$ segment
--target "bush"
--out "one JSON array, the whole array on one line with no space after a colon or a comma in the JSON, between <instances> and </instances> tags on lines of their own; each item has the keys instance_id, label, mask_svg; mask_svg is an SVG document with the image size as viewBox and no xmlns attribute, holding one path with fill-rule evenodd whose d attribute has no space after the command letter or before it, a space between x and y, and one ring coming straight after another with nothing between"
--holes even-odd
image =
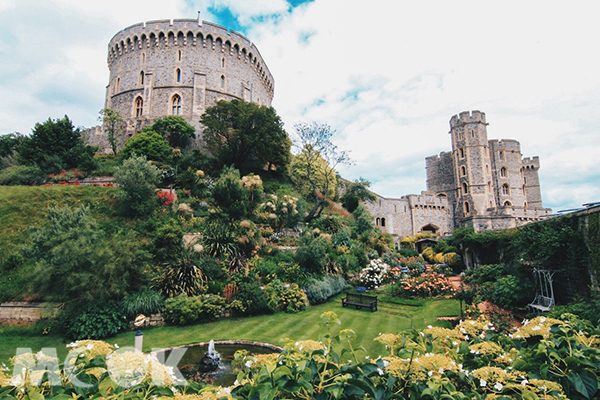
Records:
<instances>
[{"instance_id":1,"label":"bush","mask_svg":"<svg viewBox=\"0 0 600 400\"><path fill-rule=\"evenodd\" d=\"M201 321L206 321L213 320L219 317L225 308L226 301L223 297L216 295L194 296L189 296L182 294L165 302L165 317L168 322L177 325L186 325Z\"/></svg>"},{"instance_id":2,"label":"bush","mask_svg":"<svg viewBox=\"0 0 600 400\"><path fill-rule=\"evenodd\" d=\"M73 308L65 311L60 314L57 320L59 330L65 333L67 337L77 340L88 339L100 339L110 337L127 328L127 319L119 302L110 301L102 303L90 303L80 308Z\"/></svg>"},{"instance_id":3,"label":"bush","mask_svg":"<svg viewBox=\"0 0 600 400\"><path fill-rule=\"evenodd\" d=\"M122 191L118 192L118 195L122 201L123 211L127 214L131 213L138 216L147 215L153 210L156 203L154 194L156 186L160 180L161 171L150 163L145 156L132 156L124 161L122 166L117 168L115 174L115 182L122 186Z\"/></svg>"},{"instance_id":4,"label":"bush","mask_svg":"<svg viewBox=\"0 0 600 400\"><path fill-rule=\"evenodd\" d=\"M492 301L499 306L506 309L513 309L519 306L522 306L531 300L533 291L527 289L517 277L513 275L509 275L507 276L503 276L498 279L496 283Z\"/></svg>"},{"instance_id":5,"label":"bush","mask_svg":"<svg viewBox=\"0 0 600 400\"><path fill-rule=\"evenodd\" d=\"M506 274L506 267L502 264L489 264L487 265L482 265L477 268L465 271L465 281L471 283L480 284L486 282L495 282L499 278Z\"/></svg>"},{"instance_id":6,"label":"bush","mask_svg":"<svg viewBox=\"0 0 600 400\"><path fill-rule=\"evenodd\" d=\"M344 278L342 276L325 275L320 280L314 279L305 289L307 298L311 304L318 304L326 302L330 298L342 292L346 285Z\"/></svg>"},{"instance_id":7,"label":"bush","mask_svg":"<svg viewBox=\"0 0 600 400\"><path fill-rule=\"evenodd\" d=\"M43 173L37 166L32 166L16 165L0 170L0 185L32 185L45 182L48 178L48 175Z\"/></svg>"},{"instance_id":8,"label":"bush","mask_svg":"<svg viewBox=\"0 0 600 400\"><path fill-rule=\"evenodd\" d=\"M327 257L329 245L329 241L321 235L315 237L310 233L302 236L300 240L300 245L297 250L295 257L295 259L298 264L309 272L318 274L322 273L327 262Z\"/></svg>"},{"instance_id":9,"label":"bush","mask_svg":"<svg viewBox=\"0 0 600 400\"><path fill-rule=\"evenodd\" d=\"M416 277L411 277L402 281L400 284L400 290L398 295L405 297L411 297L428 298L453 293L454 289L448 278L435 272L428 272Z\"/></svg>"},{"instance_id":10,"label":"bush","mask_svg":"<svg viewBox=\"0 0 600 400\"><path fill-rule=\"evenodd\" d=\"M166 139L156 132L149 130L143 131L128 139L125 144L120 153L120 157L124 160L134 156L143 156L149 160L161 163L168 164L171 162L173 154L173 150L169 145Z\"/></svg>"},{"instance_id":11,"label":"bush","mask_svg":"<svg viewBox=\"0 0 600 400\"><path fill-rule=\"evenodd\" d=\"M138 292L126 296L121 302L122 311L128 319L132 319L139 314L150 315L162 312L164 310L165 300L158 292L146 288Z\"/></svg>"},{"instance_id":12,"label":"bush","mask_svg":"<svg viewBox=\"0 0 600 400\"><path fill-rule=\"evenodd\" d=\"M237 294L232 299L241 301L248 315L256 315L265 313L271 311L265 295L257 282L254 281L253 278L244 276L237 279L238 290Z\"/></svg>"}]
</instances>

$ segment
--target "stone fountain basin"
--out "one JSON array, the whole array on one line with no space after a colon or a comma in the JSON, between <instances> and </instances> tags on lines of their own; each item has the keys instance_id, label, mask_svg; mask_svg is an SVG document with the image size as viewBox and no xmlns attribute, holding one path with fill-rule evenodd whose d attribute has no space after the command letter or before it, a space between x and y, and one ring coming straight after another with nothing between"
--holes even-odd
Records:
<instances>
[{"instance_id":1,"label":"stone fountain basin","mask_svg":"<svg viewBox=\"0 0 600 400\"><path fill-rule=\"evenodd\" d=\"M186 349L185 353L177 365L177 367L186 379L197 380L201 380L206 383L221 386L231 386L235 381L236 375L231 369L231 363L234 357L235 352L239 350L247 350L249 354L269 354L282 352L282 348L271 344L252 341L240 340L228 340L224 341L214 341L215 350L220 354L221 360L219 371L200 377L197 375L195 369L204 357L208 350L209 342L203 342L184 346L180 346L162 350L155 353L165 353L165 360L168 359L170 352L176 349Z\"/></svg>"}]
</instances>

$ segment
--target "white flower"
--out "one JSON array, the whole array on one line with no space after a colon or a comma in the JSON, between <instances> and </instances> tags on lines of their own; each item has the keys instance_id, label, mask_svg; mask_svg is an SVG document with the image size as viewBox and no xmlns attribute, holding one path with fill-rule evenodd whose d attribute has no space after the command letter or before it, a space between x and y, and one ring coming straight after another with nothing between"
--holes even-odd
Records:
<instances>
[{"instance_id":1,"label":"white flower","mask_svg":"<svg viewBox=\"0 0 600 400\"><path fill-rule=\"evenodd\" d=\"M92 350L94 346L95 345L91 343L86 346L87 350Z\"/></svg>"},{"instance_id":2,"label":"white flower","mask_svg":"<svg viewBox=\"0 0 600 400\"><path fill-rule=\"evenodd\" d=\"M540 320L541 323L543 323L547 320L546 319L545 317L541 317Z\"/></svg>"},{"instance_id":3,"label":"white flower","mask_svg":"<svg viewBox=\"0 0 600 400\"><path fill-rule=\"evenodd\" d=\"M386 367L390 365L390 362L386 360L383 360L383 364L385 368Z\"/></svg>"},{"instance_id":4,"label":"white flower","mask_svg":"<svg viewBox=\"0 0 600 400\"><path fill-rule=\"evenodd\" d=\"M427 328L430 329L432 328L432 325L428 325Z\"/></svg>"},{"instance_id":5,"label":"white flower","mask_svg":"<svg viewBox=\"0 0 600 400\"><path fill-rule=\"evenodd\" d=\"M503 385L499 382L498 382L494 385L494 389L498 390L496 391L501 391L503 389Z\"/></svg>"},{"instance_id":6,"label":"white flower","mask_svg":"<svg viewBox=\"0 0 600 400\"><path fill-rule=\"evenodd\" d=\"M381 377L384 373L383 370L381 368L377 368L377 371Z\"/></svg>"},{"instance_id":7,"label":"white flower","mask_svg":"<svg viewBox=\"0 0 600 400\"><path fill-rule=\"evenodd\" d=\"M432 377L433 375L433 371L429 371L428 374L429 377Z\"/></svg>"},{"instance_id":8,"label":"white flower","mask_svg":"<svg viewBox=\"0 0 600 400\"><path fill-rule=\"evenodd\" d=\"M253 361L249 360L245 362L245 365L247 368L251 368L252 364L252 362Z\"/></svg>"},{"instance_id":9,"label":"white flower","mask_svg":"<svg viewBox=\"0 0 600 400\"><path fill-rule=\"evenodd\" d=\"M119 349L119 348L118 344L115 343L114 345L115 349Z\"/></svg>"},{"instance_id":10,"label":"white flower","mask_svg":"<svg viewBox=\"0 0 600 400\"><path fill-rule=\"evenodd\" d=\"M523 379L521 382L521 385L525 386L530 382L526 379Z\"/></svg>"},{"instance_id":11,"label":"white flower","mask_svg":"<svg viewBox=\"0 0 600 400\"><path fill-rule=\"evenodd\" d=\"M35 354L35 358L38 360L42 358L44 355L42 351L39 351L39 352Z\"/></svg>"},{"instance_id":12,"label":"white flower","mask_svg":"<svg viewBox=\"0 0 600 400\"><path fill-rule=\"evenodd\" d=\"M173 386L170 387L170 388L173 393L177 393L179 391Z\"/></svg>"},{"instance_id":13,"label":"white flower","mask_svg":"<svg viewBox=\"0 0 600 400\"><path fill-rule=\"evenodd\" d=\"M441 368L438 370L439 374L444 374L444 370L445 369Z\"/></svg>"},{"instance_id":14,"label":"white flower","mask_svg":"<svg viewBox=\"0 0 600 400\"><path fill-rule=\"evenodd\" d=\"M482 379L481 381L480 379L480 385L481 387L485 387L487 386L487 382L486 381Z\"/></svg>"},{"instance_id":15,"label":"white flower","mask_svg":"<svg viewBox=\"0 0 600 400\"><path fill-rule=\"evenodd\" d=\"M533 331L537 331L541 330L541 327L540 326L536 326L531 329Z\"/></svg>"}]
</instances>

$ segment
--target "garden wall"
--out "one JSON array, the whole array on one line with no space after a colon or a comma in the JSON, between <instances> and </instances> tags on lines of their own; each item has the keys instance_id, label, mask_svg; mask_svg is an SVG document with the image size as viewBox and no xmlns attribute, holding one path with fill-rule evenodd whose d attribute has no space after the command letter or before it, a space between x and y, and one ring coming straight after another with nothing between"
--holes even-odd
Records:
<instances>
[{"instance_id":1,"label":"garden wall","mask_svg":"<svg viewBox=\"0 0 600 400\"><path fill-rule=\"evenodd\" d=\"M58 311L57 305L49 303L19 302L8 302L0 304L0 322L15 323L33 323L43 318L47 318L55 315Z\"/></svg>"}]
</instances>

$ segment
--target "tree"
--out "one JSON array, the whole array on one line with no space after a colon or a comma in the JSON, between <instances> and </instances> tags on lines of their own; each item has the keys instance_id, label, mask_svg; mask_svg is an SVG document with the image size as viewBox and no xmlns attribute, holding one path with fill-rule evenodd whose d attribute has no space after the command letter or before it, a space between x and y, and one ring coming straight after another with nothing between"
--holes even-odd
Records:
<instances>
[{"instance_id":1,"label":"tree","mask_svg":"<svg viewBox=\"0 0 600 400\"><path fill-rule=\"evenodd\" d=\"M310 123L301 123L294 125L298 138L296 146L301 149L300 153L294 157L293 176L296 175L296 180L305 179L315 203L305 219L307 223L320 216L327 203L328 197L335 192L336 182L335 168L339 165L350 164L351 160L347 151L339 151L335 145L331 142L331 138L335 132L331 130L330 125L314 122Z\"/></svg>"},{"instance_id":2,"label":"tree","mask_svg":"<svg viewBox=\"0 0 600 400\"><path fill-rule=\"evenodd\" d=\"M185 148L190 144L190 140L196 137L195 132L195 128L186 121L183 117L179 116L170 115L154 121L154 123L149 127L143 129L145 130L151 130L160 134L166 139L171 147L176 148Z\"/></svg>"},{"instance_id":3,"label":"tree","mask_svg":"<svg viewBox=\"0 0 600 400\"><path fill-rule=\"evenodd\" d=\"M344 194L340 199L342 204L348 211L352 213L358 206L360 201L375 201L375 195L368 190L371 184L369 181L362 178L360 178L349 184L349 186Z\"/></svg>"},{"instance_id":4,"label":"tree","mask_svg":"<svg viewBox=\"0 0 600 400\"><path fill-rule=\"evenodd\" d=\"M124 136L126 124L125 121L121 115L120 112L109 108L105 108L99 111L99 119L103 124L106 130L108 136L108 140L111 146L112 151L115 156L117 155L117 146L119 138Z\"/></svg>"},{"instance_id":5,"label":"tree","mask_svg":"<svg viewBox=\"0 0 600 400\"><path fill-rule=\"evenodd\" d=\"M49 119L43 123L36 123L29 140L23 141L20 147L19 154L24 163L30 165L37 165L39 168L48 173L56 173L63 169L82 168L89 170L94 169L95 165L93 158L95 152L95 148L84 144L81 134L80 129L74 127L71 120L66 116L62 119L55 120Z\"/></svg>"},{"instance_id":6,"label":"tree","mask_svg":"<svg viewBox=\"0 0 600 400\"><path fill-rule=\"evenodd\" d=\"M151 130L145 130L129 139L121 151L121 159L127 159L133 155L144 156L149 160L164 163L170 163L173 156L173 150L169 145L166 139L156 132Z\"/></svg>"},{"instance_id":7,"label":"tree","mask_svg":"<svg viewBox=\"0 0 600 400\"><path fill-rule=\"evenodd\" d=\"M147 160L145 156L137 156L133 156L124 161L122 166L117 168L114 175L116 183L122 185L122 191L118 193L123 205L124 212L128 214L139 215L148 215L153 209L156 202L154 196L155 189L160 180L161 171Z\"/></svg>"},{"instance_id":8,"label":"tree","mask_svg":"<svg viewBox=\"0 0 600 400\"><path fill-rule=\"evenodd\" d=\"M6 168L12 166L18 165L18 151L21 145L24 141L29 140L29 138L17 132L8 134L0 135L0 169Z\"/></svg>"},{"instance_id":9,"label":"tree","mask_svg":"<svg viewBox=\"0 0 600 400\"><path fill-rule=\"evenodd\" d=\"M280 170L284 170L290 162L291 156L290 152L291 142L283 127L283 123L273 108L233 99L231 102L220 101L214 106L207 109L200 121L205 127L203 135L208 148L214 156L218 158L223 165L233 165L239 169L243 168L247 162L255 162L261 167L265 166L269 169L275 167Z\"/></svg>"},{"instance_id":10,"label":"tree","mask_svg":"<svg viewBox=\"0 0 600 400\"><path fill-rule=\"evenodd\" d=\"M129 292L139 289L144 283L143 274L144 269L139 265L148 261L148 254L142 250L142 243L133 232L120 232L113 236L107 235L92 217L87 207L76 207L65 206L49 208L45 225L32 228L31 243L25 250L25 255L30 259L35 260L35 273L30 276L33 292L54 301L81 301L119 299Z\"/></svg>"},{"instance_id":11,"label":"tree","mask_svg":"<svg viewBox=\"0 0 600 400\"><path fill-rule=\"evenodd\" d=\"M228 214L231 219L236 220L242 218L250 211L249 208L251 206L250 197L250 192L242 184L239 171L232 167L225 167L214 185L212 193L215 202L224 212Z\"/></svg>"}]
</instances>

